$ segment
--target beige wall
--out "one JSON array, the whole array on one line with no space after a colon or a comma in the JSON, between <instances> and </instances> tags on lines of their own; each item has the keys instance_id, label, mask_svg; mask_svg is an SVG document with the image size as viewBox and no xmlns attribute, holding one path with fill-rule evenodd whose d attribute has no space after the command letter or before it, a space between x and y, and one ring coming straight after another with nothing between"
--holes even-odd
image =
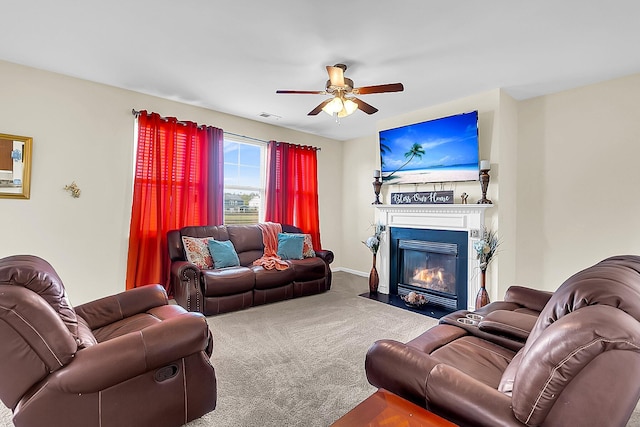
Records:
<instances>
[{"instance_id":1,"label":"beige wall","mask_svg":"<svg viewBox=\"0 0 640 427\"><path fill-rule=\"evenodd\" d=\"M553 291L570 275L611 255L624 254L640 254L640 169L638 162L640 155L640 73L631 76L520 102L518 126L519 130L518 143L520 154L518 160L517 263L517 281Z\"/></svg>"},{"instance_id":2,"label":"beige wall","mask_svg":"<svg viewBox=\"0 0 640 427\"><path fill-rule=\"evenodd\" d=\"M323 245L336 253L336 265L340 265L341 239L341 214L336 208L342 200L342 171L334 166L342 163L342 146L339 142L179 103L0 61L0 91L2 98L0 105L0 132L33 137L33 169L31 183L31 198L27 200L0 199L0 257L16 254L36 254L51 262L63 279L73 303L77 304L124 290L131 201L134 120L131 109L143 109L219 127L226 131L266 140L271 139L320 147L319 162L321 236ZM62 188L74 180L82 190L81 198L73 199Z\"/></svg>"}]
</instances>

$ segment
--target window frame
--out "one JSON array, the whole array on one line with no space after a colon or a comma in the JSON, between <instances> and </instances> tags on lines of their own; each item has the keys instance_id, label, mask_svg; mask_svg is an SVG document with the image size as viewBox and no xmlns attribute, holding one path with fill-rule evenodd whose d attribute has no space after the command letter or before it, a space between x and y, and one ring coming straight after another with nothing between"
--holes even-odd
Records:
<instances>
[{"instance_id":1,"label":"window frame","mask_svg":"<svg viewBox=\"0 0 640 427\"><path fill-rule=\"evenodd\" d=\"M267 149L268 143L236 135L224 133L224 145L228 142L244 145L249 145L259 147L260 151L259 165L260 167L260 180L259 187L237 185L231 186L227 186L226 179L223 190L225 195L229 193L244 192L258 193L260 200L260 204L258 208L258 222L264 222L265 214L266 180L266 163ZM227 213L226 202L223 215L224 217L223 224L227 224ZM243 163L236 162L232 163L227 161L225 156L224 164L234 164L239 166ZM233 225L233 222L228 223Z\"/></svg>"}]
</instances>

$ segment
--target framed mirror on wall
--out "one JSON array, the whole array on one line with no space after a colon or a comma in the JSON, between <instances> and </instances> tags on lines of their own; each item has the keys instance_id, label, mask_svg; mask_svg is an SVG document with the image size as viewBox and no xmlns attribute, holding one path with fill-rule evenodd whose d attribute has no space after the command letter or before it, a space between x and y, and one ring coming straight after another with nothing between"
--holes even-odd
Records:
<instances>
[{"instance_id":1,"label":"framed mirror on wall","mask_svg":"<svg viewBox=\"0 0 640 427\"><path fill-rule=\"evenodd\" d=\"M30 199L30 183L32 151L32 138L30 137L5 134L0 133L0 198L7 198Z\"/></svg>"}]
</instances>

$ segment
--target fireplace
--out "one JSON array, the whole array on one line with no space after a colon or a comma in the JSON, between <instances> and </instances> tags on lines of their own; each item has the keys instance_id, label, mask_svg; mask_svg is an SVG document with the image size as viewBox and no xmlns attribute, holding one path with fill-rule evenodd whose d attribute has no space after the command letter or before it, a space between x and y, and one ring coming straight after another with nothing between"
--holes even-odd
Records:
<instances>
[{"instance_id":1,"label":"fireplace","mask_svg":"<svg viewBox=\"0 0 640 427\"><path fill-rule=\"evenodd\" d=\"M392 227L390 231L390 294L403 296L412 291L423 295L433 304L441 306L452 311L467 308L467 269L468 239L467 232L463 231L406 228Z\"/></svg>"},{"instance_id":2,"label":"fireplace","mask_svg":"<svg viewBox=\"0 0 640 427\"><path fill-rule=\"evenodd\" d=\"M457 306L462 307L462 294L467 301L465 309L474 310L474 297L480 288L480 277L478 273L478 261L472 245L479 239L481 229L484 224L485 211L494 206L487 204L434 204L430 205L376 205L379 221L387 227L381 238L378 260L380 283L378 292L383 295L387 295L390 300L399 300L395 267L398 259L391 260L391 251L397 252L397 242L391 239L391 229L398 228L404 229L440 231L454 231L467 240L465 246L458 246L458 256L457 269L464 268L462 260L466 259L466 266L464 275L456 273L456 282L461 281L466 277L467 283L466 292L461 291L457 298ZM421 238L403 237L408 240L426 240ZM425 239L438 242L443 240L435 239ZM392 280L392 268L394 276Z\"/></svg>"}]
</instances>

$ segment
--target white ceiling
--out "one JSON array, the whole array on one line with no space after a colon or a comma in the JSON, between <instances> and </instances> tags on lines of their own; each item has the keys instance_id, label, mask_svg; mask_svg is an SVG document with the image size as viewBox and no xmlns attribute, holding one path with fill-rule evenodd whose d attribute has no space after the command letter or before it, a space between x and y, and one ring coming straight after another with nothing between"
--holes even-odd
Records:
<instances>
[{"instance_id":1,"label":"white ceiling","mask_svg":"<svg viewBox=\"0 0 640 427\"><path fill-rule=\"evenodd\" d=\"M518 100L640 72L640 0L543 0L526 2L517 0L353 0L312 2L307 0L233 1L197 0L55 0L0 0L0 59L199 106L343 141L376 132L376 121L492 89L502 88ZM405 92L365 95L360 98L381 110L371 117L359 111L337 123L325 113L307 117L307 113L326 98L322 95L276 95L276 89L323 90L327 77L325 65L348 64L346 75L358 86L403 82ZM264 112L276 115L280 119L259 117Z\"/></svg>"}]
</instances>

